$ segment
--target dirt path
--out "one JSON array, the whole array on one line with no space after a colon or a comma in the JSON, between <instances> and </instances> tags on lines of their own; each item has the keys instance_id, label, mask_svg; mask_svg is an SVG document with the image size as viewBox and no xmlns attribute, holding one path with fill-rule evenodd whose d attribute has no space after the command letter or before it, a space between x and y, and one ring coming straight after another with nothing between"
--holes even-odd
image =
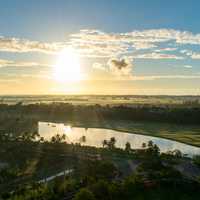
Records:
<instances>
[{"instance_id":1,"label":"dirt path","mask_svg":"<svg viewBox=\"0 0 200 200\"><path fill-rule=\"evenodd\" d=\"M65 170L56 174L45 178L38 181L38 183L45 183L50 181L56 178L57 177L58 177L62 176L67 175L73 172L73 169L68 169L66 170Z\"/></svg>"}]
</instances>

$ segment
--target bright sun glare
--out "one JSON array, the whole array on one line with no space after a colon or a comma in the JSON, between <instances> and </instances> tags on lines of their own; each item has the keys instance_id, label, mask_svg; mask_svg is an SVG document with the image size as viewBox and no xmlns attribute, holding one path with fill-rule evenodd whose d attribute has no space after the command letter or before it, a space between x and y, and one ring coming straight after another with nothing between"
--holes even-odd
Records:
<instances>
[{"instance_id":1,"label":"bright sun glare","mask_svg":"<svg viewBox=\"0 0 200 200\"><path fill-rule=\"evenodd\" d=\"M61 51L58 56L57 62L54 68L54 79L60 82L69 82L78 81L81 79L80 66L80 62L79 57L75 52L73 49L68 48Z\"/></svg>"}]
</instances>

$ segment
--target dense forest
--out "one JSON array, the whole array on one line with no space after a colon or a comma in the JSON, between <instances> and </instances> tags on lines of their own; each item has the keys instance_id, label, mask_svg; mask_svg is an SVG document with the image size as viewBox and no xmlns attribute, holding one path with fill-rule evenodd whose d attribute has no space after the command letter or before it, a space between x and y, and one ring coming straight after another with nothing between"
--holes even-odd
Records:
<instances>
[{"instance_id":1,"label":"dense forest","mask_svg":"<svg viewBox=\"0 0 200 200\"><path fill-rule=\"evenodd\" d=\"M135 107L123 106L102 106L97 104L95 105L74 105L66 103L39 104L34 104L24 105L20 104L13 105L1 104L0 107L0 123L4 122L1 120L7 120L12 118L18 120L25 118L34 120L62 120L75 121L75 120L87 122L87 121L120 120L132 120L139 121L160 122L164 122L180 124L200 124L200 107L172 107L164 106L166 107L152 106L139 106Z\"/></svg>"}]
</instances>

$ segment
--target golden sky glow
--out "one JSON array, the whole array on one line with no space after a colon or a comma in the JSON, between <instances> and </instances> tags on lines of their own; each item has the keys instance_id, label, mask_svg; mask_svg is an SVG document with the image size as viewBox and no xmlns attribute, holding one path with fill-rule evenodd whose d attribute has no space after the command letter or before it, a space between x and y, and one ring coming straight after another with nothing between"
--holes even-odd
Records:
<instances>
[{"instance_id":1,"label":"golden sky glow","mask_svg":"<svg viewBox=\"0 0 200 200\"><path fill-rule=\"evenodd\" d=\"M91 2L87 1L62 1L58 3L54 1L49 2L43 1L22 1L12 0L12 4L7 1L2 1L0 8L1 13L0 22L1 26L0 39L0 95L11 94L126 94L200 94L200 28L198 18L198 7L187 1L180 3L173 2L173 10L171 3L165 5L149 2L127 0L127 4L120 0L114 3L105 0ZM187 20L183 20L185 13L189 13Z\"/></svg>"},{"instance_id":2,"label":"golden sky glow","mask_svg":"<svg viewBox=\"0 0 200 200\"><path fill-rule=\"evenodd\" d=\"M67 49L63 49L58 55L57 61L54 67L54 73L53 75L56 81L63 82L69 82L80 81L81 79L80 61L79 58L78 54L76 54L74 50L70 48L65 48Z\"/></svg>"}]
</instances>

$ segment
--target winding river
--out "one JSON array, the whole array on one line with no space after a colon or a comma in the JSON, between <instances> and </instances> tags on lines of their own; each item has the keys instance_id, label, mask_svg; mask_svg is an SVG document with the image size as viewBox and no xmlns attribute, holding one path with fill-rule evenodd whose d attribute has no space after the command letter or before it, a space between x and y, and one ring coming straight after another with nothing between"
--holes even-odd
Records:
<instances>
[{"instance_id":1,"label":"winding river","mask_svg":"<svg viewBox=\"0 0 200 200\"><path fill-rule=\"evenodd\" d=\"M190 157L195 155L200 154L200 148L171 140L162 138L144 135L137 134L118 131L108 129L98 128L90 128L86 129L86 128L73 127L67 126L61 123L38 122L38 128L40 136L44 137L46 140L50 140L52 136L54 136L57 134L66 134L66 141L70 143L80 143L83 145L102 147L103 140L108 140L112 137L115 137L116 141L116 146L120 148L124 148L126 143L129 142L132 148L142 148L142 143L146 143L151 140L160 147L161 152L172 151L178 149L184 154ZM87 139L83 142L83 136Z\"/></svg>"}]
</instances>

